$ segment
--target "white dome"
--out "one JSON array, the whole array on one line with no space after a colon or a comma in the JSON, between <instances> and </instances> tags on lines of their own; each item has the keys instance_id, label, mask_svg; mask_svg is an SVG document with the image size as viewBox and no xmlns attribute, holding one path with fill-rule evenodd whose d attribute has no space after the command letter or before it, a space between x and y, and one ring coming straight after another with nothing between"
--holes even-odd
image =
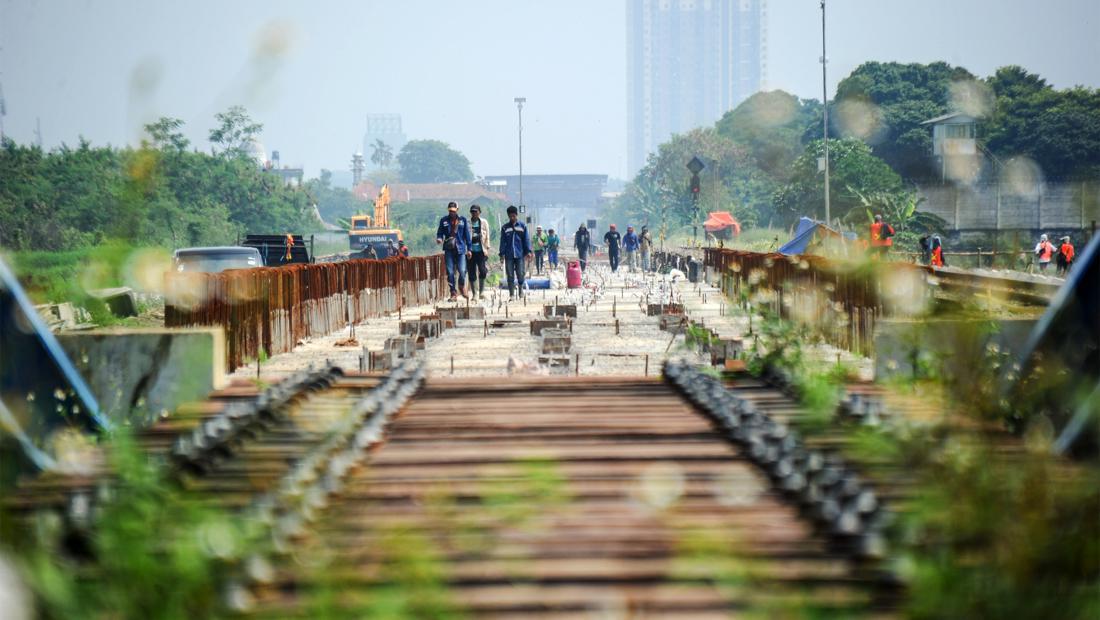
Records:
<instances>
[{"instance_id":1,"label":"white dome","mask_svg":"<svg viewBox=\"0 0 1100 620\"><path fill-rule=\"evenodd\" d=\"M266 165L267 159L265 149L262 143L259 139L251 138L244 146L245 153L256 161L261 165Z\"/></svg>"}]
</instances>

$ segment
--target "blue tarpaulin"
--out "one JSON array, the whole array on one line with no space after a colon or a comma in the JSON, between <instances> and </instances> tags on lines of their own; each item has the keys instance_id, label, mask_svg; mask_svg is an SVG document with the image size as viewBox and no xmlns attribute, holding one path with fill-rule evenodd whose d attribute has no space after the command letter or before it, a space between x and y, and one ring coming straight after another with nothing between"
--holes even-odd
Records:
<instances>
[{"instance_id":1,"label":"blue tarpaulin","mask_svg":"<svg viewBox=\"0 0 1100 620\"><path fill-rule=\"evenodd\" d=\"M809 248L819 243L825 238L831 236L842 238L840 233L830 228L823 223L803 216L797 226L792 239L778 249L779 253L786 255L794 255L805 254Z\"/></svg>"}]
</instances>

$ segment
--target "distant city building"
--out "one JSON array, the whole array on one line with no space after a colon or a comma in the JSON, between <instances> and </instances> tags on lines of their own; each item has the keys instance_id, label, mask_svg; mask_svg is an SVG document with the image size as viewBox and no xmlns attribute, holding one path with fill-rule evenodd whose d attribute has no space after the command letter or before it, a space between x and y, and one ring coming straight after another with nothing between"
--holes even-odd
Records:
<instances>
[{"instance_id":1,"label":"distant city building","mask_svg":"<svg viewBox=\"0 0 1100 620\"><path fill-rule=\"evenodd\" d=\"M523 176L523 196L526 209L525 216L531 218L533 223L542 225L546 228L555 227L558 231L574 229L583 221L599 216L605 205L603 194L609 176L601 174L548 174L528 175ZM504 193L509 203L519 205L519 175L484 176L482 184Z\"/></svg>"},{"instance_id":2,"label":"distant city building","mask_svg":"<svg viewBox=\"0 0 1100 620\"><path fill-rule=\"evenodd\" d=\"M391 148L393 159L392 167L396 165L396 158L408 140L403 132L401 116L397 114L367 114L367 130L363 140L363 154L368 171L378 170L382 166L372 161L375 150L374 146L377 140L380 140Z\"/></svg>"},{"instance_id":3,"label":"distant city building","mask_svg":"<svg viewBox=\"0 0 1100 620\"><path fill-rule=\"evenodd\" d=\"M282 180L284 185L292 187L301 187L304 176L304 169L302 166L290 167L282 165L279 151L273 150L271 156L271 160L266 162L263 167L267 171L272 174L279 176Z\"/></svg>"},{"instance_id":4,"label":"distant city building","mask_svg":"<svg viewBox=\"0 0 1100 620\"><path fill-rule=\"evenodd\" d=\"M712 124L726 112L762 88L766 73L766 0L627 0L627 68L628 172L631 177L645 164L646 156L672 135Z\"/></svg>"}]
</instances>

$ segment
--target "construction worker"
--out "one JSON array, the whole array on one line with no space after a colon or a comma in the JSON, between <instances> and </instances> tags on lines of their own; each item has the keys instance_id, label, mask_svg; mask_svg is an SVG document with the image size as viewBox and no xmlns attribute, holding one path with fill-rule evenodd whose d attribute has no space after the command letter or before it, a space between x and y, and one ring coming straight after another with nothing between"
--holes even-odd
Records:
<instances>
[{"instance_id":1,"label":"construction worker","mask_svg":"<svg viewBox=\"0 0 1100 620\"><path fill-rule=\"evenodd\" d=\"M558 253L561 241L553 228L550 228L547 237L547 246L548 262L551 269L556 269L558 266Z\"/></svg>"},{"instance_id":2,"label":"construction worker","mask_svg":"<svg viewBox=\"0 0 1100 620\"><path fill-rule=\"evenodd\" d=\"M577 251L579 256L579 261L582 272L586 269L587 255L591 247L591 241L590 234L585 224L581 223L577 231L574 236L574 247Z\"/></svg>"},{"instance_id":3,"label":"construction worker","mask_svg":"<svg viewBox=\"0 0 1100 620\"><path fill-rule=\"evenodd\" d=\"M889 250L892 245L892 239L895 234L894 228L889 224L884 222L881 214L874 216L874 222L870 227L870 242L872 254L876 256L884 256Z\"/></svg>"},{"instance_id":4,"label":"construction worker","mask_svg":"<svg viewBox=\"0 0 1100 620\"><path fill-rule=\"evenodd\" d=\"M524 260L532 256L530 241L526 225L518 220L518 208L511 204L507 209L508 221L501 228L499 256L504 263L510 300L515 299L515 290L518 289L520 298L523 298L524 274Z\"/></svg>"},{"instance_id":5,"label":"construction worker","mask_svg":"<svg viewBox=\"0 0 1100 620\"><path fill-rule=\"evenodd\" d=\"M410 252L408 247L403 239L399 244L398 251L399 256L406 258L410 257Z\"/></svg>"},{"instance_id":6,"label":"construction worker","mask_svg":"<svg viewBox=\"0 0 1100 620\"><path fill-rule=\"evenodd\" d=\"M627 231L622 240L623 249L625 251L627 267L632 274L637 266L637 252L640 244L638 236L634 231L634 227L628 225Z\"/></svg>"},{"instance_id":7,"label":"construction worker","mask_svg":"<svg viewBox=\"0 0 1100 620\"><path fill-rule=\"evenodd\" d=\"M470 292L475 300L483 298L485 282L488 274L487 255L490 250L490 233L487 221L480 217L481 207L474 203L470 208L471 254L470 264L468 268L470 284Z\"/></svg>"},{"instance_id":8,"label":"construction worker","mask_svg":"<svg viewBox=\"0 0 1100 620\"><path fill-rule=\"evenodd\" d=\"M377 259L377 254L373 244L367 243L363 251L364 258L371 259Z\"/></svg>"},{"instance_id":9,"label":"construction worker","mask_svg":"<svg viewBox=\"0 0 1100 620\"><path fill-rule=\"evenodd\" d=\"M444 255L451 301L457 301L456 287L463 297L469 299L465 289L467 260L470 256L471 239L469 225L465 217L459 216L456 202L449 202L448 207L448 214L441 219L437 230L436 243L442 246Z\"/></svg>"},{"instance_id":10,"label":"construction worker","mask_svg":"<svg viewBox=\"0 0 1100 620\"><path fill-rule=\"evenodd\" d=\"M292 234L288 233L285 236L285 255L284 262L290 262L292 258L292 250L294 246L294 239Z\"/></svg>"},{"instance_id":11,"label":"construction worker","mask_svg":"<svg viewBox=\"0 0 1100 620\"><path fill-rule=\"evenodd\" d=\"M1045 272L1050 263L1056 248L1049 242L1047 234L1042 234L1039 241L1034 250L1035 256L1037 257L1040 271Z\"/></svg>"},{"instance_id":12,"label":"construction worker","mask_svg":"<svg viewBox=\"0 0 1100 620\"><path fill-rule=\"evenodd\" d=\"M925 265L929 265L931 261L931 238L930 234L926 232L920 237L918 241L920 249L921 249L920 264Z\"/></svg>"},{"instance_id":13,"label":"construction worker","mask_svg":"<svg viewBox=\"0 0 1100 620\"><path fill-rule=\"evenodd\" d=\"M536 230L531 240L531 244L535 259L535 263L536 273L540 275L542 271L544 262L544 254L547 243L547 236L543 231L542 226L536 226Z\"/></svg>"},{"instance_id":14,"label":"construction worker","mask_svg":"<svg viewBox=\"0 0 1100 620\"><path fill-rule=\"evenodd\" d=\"M641 263L643 272L650 272L650 254L653 243L652 238L647 226L643 224L639 238L639 248L641 255Z\"/></svg>"},{"instance_id":15,"label":"construction worker","mask_svg":"<svg viewBox=\"0 0 1100 620\"><path fill-rule=\"evenodd\" d=\"M387 240L386 255L384 258L387 258L395 256L398 254L398 248L393 240Z\"/></svg>"},{"instance_id":16,"label":"construction worker","mask_svg":"<svg viewBox=\"0 0 1100 620\"><path fill-rule=\"evenodd\" d=\"M615 224L610 224L609 229L605 234L603 239L607 247L608 256L612 272L616 272L619 265L619 255L621 243L621 235L617 230Z\"/></svg>"},{"instance_id":17,"label":"construction worker","mask_svg":"<svg viewBox=\"0 0 1100 620\"><path fill-rule=\"evenodd\" d=\"M1068 236L1061 238L1061 244L1058 249L1057 262L1057 275L1064 277L1067 273L1073 262L1075 254L1075 250Z\"/></svg>"},{"instance_id":18,"label":"construction worker","mask_svg":"<svg viewBox=\"0 0 1100 620\"><path fill-rule=\"evenodd\" d=\"M930 244L930 255L929 264L934 267L942 267L946 266L941 239L938 235L932 237Z\"/></svg>"}]
</instances>

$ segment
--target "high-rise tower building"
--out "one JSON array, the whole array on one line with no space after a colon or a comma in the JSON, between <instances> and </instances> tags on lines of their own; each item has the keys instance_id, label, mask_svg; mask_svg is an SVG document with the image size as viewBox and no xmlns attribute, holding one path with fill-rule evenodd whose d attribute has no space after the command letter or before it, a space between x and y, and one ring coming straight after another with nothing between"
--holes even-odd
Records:
<instances>
[{"instance_id":1,"label":"high-rise tower building","mask_svg":"<svg viewBox=\"0 0 1100 620\"><path fill-rule=\"evenodd\" d=\"M376 142L380 140L389 147L393 160L390 165L395 166L397 156L406 143L406 137L403 132L401 116L397 114L367 114L367 130L363 140L363 153L367 170L378 170L381 166L373 161Z\"/></svg>"},{"instance_id":2,"label":"high-rise tower building","mask_svg":"<svg viewBox=\"0 0 1100 620\"><path fill-rule=\"evenodd\" d=\"M627 0L628 173L632 176L645 164L647 155L673 134L712 124L726 112L760 89L765 79L766 59L766 0Z\"/></svg>"}]
</instances>

